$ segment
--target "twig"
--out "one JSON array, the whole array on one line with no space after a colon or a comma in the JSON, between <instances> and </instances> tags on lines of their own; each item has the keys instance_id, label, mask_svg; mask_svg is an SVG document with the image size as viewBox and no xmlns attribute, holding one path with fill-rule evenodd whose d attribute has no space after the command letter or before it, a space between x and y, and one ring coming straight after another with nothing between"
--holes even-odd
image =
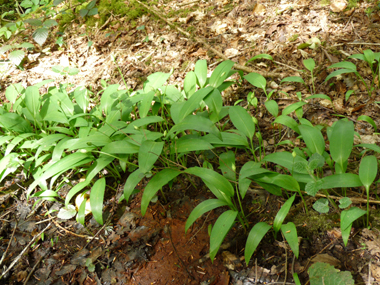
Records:
<instances>
[{"instance_id":1,"label":"twig","mask_svg":"<svg viewBox=\"0 0 380 285\"><path fill-rule=\"evenodd\" d=\"M3 254L3 255L0 261L0 268L2 264L9 249L13 239L18 223L17 220L13 230L11 237L8 244L7 248Z\"/></svg>"},{"instance_id":2,"label":"twig","mask_svg":"<svg viewBox=\"0 0 380 285\"><path fill-rule=\"evenodd\" d=\"M189 5L194 4L198 2L200 2L200 0L194 0L196 1L188 2L183 4L179 4L176 6L181 7Z\"/></svg>"},{"instance_id":3,"label":"twig","mask_svg":"<svg viewBox=\"0 0 380 285\"><path fill-rule=\"evenodd\" d=\"M285 285L286 283L288 270L287 269L287 262L288 264L287 257L287 248L286 243L284 247L285 251L285 276L283 284ZM283 233L281 232L284 242L285 240L285 238Z\"/></svg>"},{"instance_id":4,"label":"twig","mask_svg":"<svg viewBox=\"0 0 380 285\"><path fill-rule=\"evenodd\" d=\"M6 275L13 267L23 255L35 241L35 240L41 236L41 234L45 232L51 225L51 223L49 223L42 231L33 237L33 238L28 244L15 259L10 265L7 269L7 270L4 271L0 277L0 279Z\"/></svg>"},{"instance_id":5,"label":"twig","mask_svg":"<svg viewBox=\"0 0 380 285\"><path fill-rule=\"evenodd\" d=\"M87 247L103 229L107 226L108 226L110 221L112 217L112 215L110 214L106 222L96 233L93 237L83 248L83 249Z\"/></svg>"},{"instance_id":6,"label":"twig","mask_svg":"<svg viewBox=\"0 0 380 285\"><path fill-rule=\"evenodd\" d=\"M26 279L23 284L24 285L26 285L32 275L36 269L39 264L42 260L50 251L50 249L48 249L39 259L33 267L32 269L29 273Z\"/></svg>"},{"instance_id":7,"label":"twig","mask_svg":"<svg viewBox=\"0 0 380 285\"><path fill-rule=\"evenodd\" d=\"M362 42L358 43L353 42L351 43L344 43L347 45L373 45L380 46L380 43L366 43Z\"/></svg>"},{"instance_id":8,"label":"twig","mask_svg":"<svg viewBox=\"0 0 380 285\"><path fill-rule=\"evenodd\" d=\"M206 217L202 225L201 226L193 236L188 240L186 244L187 244L192 241L192 240L201 230L204 226L207 221L208 216L209 216L211 212L210 210Z\"/></svg>"},{"instance_id":9,"label":"twig","mask_svg":"<svg viewBox=\"0 0 380 285\"><path fill-rule=\"evenodd\" d=\"M188 270L184 263L180 257L172 240L171 233L170 225L167 225L167 227L168 231L171 244L178 258L182 265L185 269L191 279L193 280L195 279Z\"/></svg>"},{"instance_id":10,"label":"twig","mask_svg":"<svg viewBox=\"0 0 380 285\"><path fill-rule=\"evenodd\" d=\"M292 70L299 72L299 70L286 64L276 61L272 61L275 63L286 67Z\"/></svg>"}]
</instances>

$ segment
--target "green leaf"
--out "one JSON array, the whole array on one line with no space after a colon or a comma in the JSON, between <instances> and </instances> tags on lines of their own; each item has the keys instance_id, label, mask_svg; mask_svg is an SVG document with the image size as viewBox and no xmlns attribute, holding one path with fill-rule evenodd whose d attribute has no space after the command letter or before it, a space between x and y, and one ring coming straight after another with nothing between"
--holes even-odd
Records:
<instances>
[{"instance_id":1,"label":"green leaf","mask_svg":"<svg viewBox=\"0 0 380 285\"><path fill-rule=\"evenodd\" d=\"M216 120L217 122L219 115L220 111L221 112L223 105L223 101L222 96L219 90L218 89L214 89L213 92L208 95L204 100L204 101L209 108L211 112L213 112L217 119Z\"/></svg>"},{"instance_id":2,"label":"green leaf","mask_svg":"<svg viewBox=\"0 0 380 285\"><path fill-rule=\"evenodd\" d=\"M36 118L40 108L40 96L38 88L37 88L34 86L30 86L26 88L24 101L26 106L31 114L32 114L34 118Z\"/></svg>"},{"instance_id":3,"label":"green leaf","mask_svg":"<svg viewBox=\"0 0 380 285\"><path fill-rule=\"evenodd\" d=\"M258 88L260 88L264 90L265 92L266 88L266 80L261 74L255 73L250 73L243 77L249 82L249 83Z\"/></svg>"},{"instance_id":4,"label":"green leaf","mask_svg":"<svg viewBox=\"0 0 380 285\"><path fill-rule=\"evenodd\" d=\"M377 175L378 171L378 162L376 157L372 155L370 156L366 156L362 158L359 168L359 177L362 183L365 187L368 192L369 188L374 181Z\"/></svg>"},{"instance_id":5,"label":"green leaf","mask_svg":"<svg viewBox=\"0 0 380 285\"><path fill-rule=\"evenodd\" d=\"M20 65L21 61L23 60L25 56L25 52L21 50L13 50L9 55L9 59L13 64L17 66Z\"/></svg>"},{"instance_id":6,"label":"green leaf","mask_svg":"<svg viewBox=\"0 0 380 285\"><path fill-rule=\"evenodd\" d=\"M322 214L326 213L330 210L329 209L328 203L329 205L328 199L324 198L317 200L313 205L313 209Z\"/></svg>"},{"instance_id":7,"label":"green leaf","mask_svg":"<svg viewBox=\"0 0 380 285\"><path fill-rule=\"evenodd\" d=\"M229 73L234 64L234 62L229 60L225 61L224 61L217 66L211 75L209 82L210 86L216 88L220 85L229 77Z\"/></svg>"},{"instance_id":8,"label":"green leaf","mask_svg":"<svg viewBox=\"0 0 380 285\"><path fill-rule=\"evenodd\" d=\"M48 36L49 32L49 30L48 29L44 27L45 28L39 28L34 31L33 35L33 39L41 46L44 44Z\"/></svg>"},{"instance_id":9,"label":"green leaf","mask_svg":"<svg viewBox=\"0 0 380 285\"><path fill-rule=\"evenodd\" d=\"M1 126L6 129L22 134L23 133L30 133L33 131L30 125L27 121L17 114L15 113L6 113L2 115L0 115L0 126Z\"/></svg>"},{"instance_id":10,"label":"green leaf","mask_svg":"<svg viewBox=\"0 0 380 285\"><path fill-rule=\"evenodd\" d=\"M207 79L207 61L205 60L198 60L195 65L194 71L197 77L198 83L200 88L202 88L205 86Z\"/></svg>"},{"instance_id":11,"label":"green leaf","mask_svg":"<svg viewBox=\"0 0 380 285\"><path fill-rule=\"evenodd\" d=\"M333 77L343 74L351 73L355 73L357 71L350 69L341 69L337 70L331 73L326 77L325 82L326 82Z\"/></svg>"},{"instance_id":12,"label":"green leaf","mask_svg":"<svg viewBox=\"0 0 380 285\"><path fill-rule=\"evenodd\" d=\"M308 103L301 101L299 102L297 102L290 105L283 109L282 114L283 115L287 115L291 113L297 109L301 107L306 104Z\"/></svg>"},{"instance_id":13,"label":"green leaf","mask_svg":"<svg viewBox=\"0 0 380 285\"><path fill-rule=\"evenodd\" d=\"M101 225L103 225L103 203L106 184L106 181L104 177L96 181L92 187L90 195L90 204L93 216L96 221Z\"/></svg>"},{"instance_id":14,"label":"green leaf","mask_svg":"<svg viewBox=\"0 0 380 285\"><path fill-rule=\"evenodd\" d=\"M356 72L357 68L355 64L351 62L343 61L344 62L339 62L332 65L327 68L340 68L349 69Z\"/></svg>"},{"instance_id":15,"label":"green leaf","mask_svg":"<svg viewBox=\"0 0 380 285\"><path fill-rule=\"evenodd\" d=\"M196 91L196 74L192 71L191 71L186 74L183 85L183 89L185 93L187 98L190 98Z\"/></svg>"},{"instance_id":16,"label":"green leaf","mask_svg":"<svg viewBox=\"0 0 380 285\"><path fill-rule=\"evenodd\" d=\"M366 211L361 209L357 207L351 207L350 209L342 211L341 216L341 229L344 230L350 226L356 220L362 216L366 214Z\"/></svg>"},{"instance_id":17,"label":"green leaf","mask_svg":"<svg viewBox=\"0 0 380 285\"><path fill-rule=\"evenodd\" d=\"M100 99L101 104L100 105L100 110L101 110L107 114L111 111L111 107L113 103L115 100L115 98L113 98L110 96L117 92L118 88L119 88L119 84L112 84L114 85L110 85L106 88L101 96L101 101Z\"/></svg>"},{"instance_id":18,"label":"green leaf","mask_svg":"<svg viewBox=\"0 0 380 285\"><path fill-rule=\"evenodd\" d=\"M224 177L218 173L210 169L203 168L197 167L193 167L185 170L185 172L196 176L200 177L203 181L210 189L211 191L218 199L223 200L229 203L231 202L231 198L234 194L234 190L230 182Z\"/></svg>"},{"instance_id":19,"label":"green leaf","mask_svg":"<svg viewBox=\"0 0 380 285\"><path fill-rule=\"evenodd\" d=\"M125 183L124 188L124 197L127 202L129 201L129 199L138 183L144 178L144 174L140 169L136 169L134 172L129 175Z\"/></svg>"},{"instance_id":20,"label":"green leaf","mask_svg":"<svg viewBox=\"0 0 380 285\"><path fill-rule=\"evenodd\" d=\"M290 76L292 77L287 77L282 80L281 80L280 84L284 83L285 82L294 82L301 83L305 85L305 83L303 79L301 77L297 76Z\"/></svg>"},{"instance_id":21,"label":"green leaf","mask_svg":"<svg viewBox=\"0 0 380 285\"><path fill-rule=\"evenodd\" d=\"M233 210L229 210L220 215L220 216L215 223L212 229L210 239L210 258L213 263L213 261L225 237L233 225L237 216L238 212Z\"/></svg>"},{"instance_id":22,"label":"green leaf","mask_svg":"<svg viewBox=\"0 0 380 285\"><path fill-rule=\"evenodd\" d=\"M141 145L139 150L138 157L139 166L140 170L144 173L150 171L154 164L158 159L161 154L164 144L164 142L163 142L144 141Z\"/></svg>"},{"instance_id":23,"label":"green leaf","mask_svg":"<svg viewBox=\"0 0 380 285\"><path fill-rule=\"evenodd\" d=\"M77 213L74 205L66 205L66 206L61 208L58 213L57 216L58 218L63 219L70 219L76 215L76 213Z\"/></svg>"},{"instance_id":24,"label":"green leaf","mask_svg":"<svg viewBox=\"0 0 380 285\"><path fill-rule=\"evenodd\" d=\"M89 154L78 152L66 156L52 165L43 173L39 176L35 178L35 180L29 187L27 191L27 196L28 198L30 194L37 185L41 182L61 172L61 173L68 170L69 169L73 168L73 165L79 163L85 164L91 161Z\"/></svg>"},{"instance_id":25,"label":"green leaf","mask_svg":"<svg viewBox=\"0 0 380 285\"><path fill-rule=\"evenodd\" d=\"M221 135L221 139L212 134L209 134L201 138L204 140L214 145L214 147L218 147L227 146L227 147L234 146L244 146L248 147L248 144L247 137L243 134L239 132L233 132L235 133L229 132L221 132L220 135Z\"/></svg>"},{"instance_id":26,"label":"green leaf","mask_svg":"<svg viewBox=\"0 0 380 285\"><path fill-rule=\"evenodd\" d=\"M275 232L275 238L277 234L277 233L280 229L282 224L286 217L289 211L296 196L296 194L295 194L287 200L278 212L273 223L273 228Z\"/></svg>"},{"instance_id":27,"label":"green leaf","mask_svg":"<svg viewBox=\"0 0 380 285\"><path fill-rule=\"evenodd\" d=\"M247 63L254 60L259 59L265 59L272 60L273 62L273 57L267 54L260 54L258 55L257 55L248 60Z\"/></svg>"},{"instance_id":28,"label":"green leaf","mask_svg":"<svg viewBox=\"0 0 380 285\"><path fill-rule=\"evenodd\" d=\"M313 127L306 125L300 125L299 127L302 137L306 144L308 148L313 154L316 153L322 155L325 149L325 142L323 136L319 130L315 127ZM331 150L331 146L330 144L330 148Z\"/></svg>"},{"instance_id":29,"label":"green leaf","mask_svg":"<svg viewBox=\"0 0 380 285\"><path fill-rule=\"evenodd\" d=\"M247 266L254 252L261 241L269 230L270 230L271 226L264 222L260 222L256 224L255 224L253 228L251 230L248 236L246 243L244 257L245 255L245 261Z\"/></svg>"},{"instance_id":30,"label":"green leaf","mask_svg":"<svg viewBox=\"0 0 380 285\"><path fill-rule=\"evenodd\" d=\"M363 185L358 175L351 173L344 173L340 174L336 174L324 177L322 180L321 189L337 188L346 187L358 187L363 186Z\"/></svg>"},{"instance_id":31,"label":"green leaf","mask_svg":"<svg viewBox=\"0 0 380 285\"><path fill-rule=\"evenodd\" d=\"M229 112L230 118L235 127L245 135L251 140L252 140L255 133L255 125L253 121L251 116L247 113L247 110L240 106L234 106L229 109Z\"/></svg>"},{"instance_id":32,"label":"green leaf","mask_svg":"<svg viewBox=\"0 0 380 285\"><path fill-rule=\"evenodd\" d=\"M315 67L315 62L312 58L308 58L310 59L303 60L303 63L307 69L311 72L313 72L313 70Z\"/></svg>"},{"instance_id":33,"label":"green leaf","mask_svg":"<svg viewBox=\"0 0 380 285\"><path fill-rule=\"evenodd\" d=\"M275 119L274 123L278 123L290 128L291 129L297 133L300 133L297 122L292 118L288 116L284 115L280 115Z\"/></svg>"},{"instance_id":34,"label":"green leaf","mask_svg":"<svg viewBox=\"0 0 380 285\"><path fill-rule=\"evenodd\" d=\"M277 117L279 112L279 110L277 102L273 100L270 100L265 102L265 106L269 112L272 116Z\"/></svg>"},{"instance_id":35,"label":"green leaf","mask_svg":"<svg viewBox=\"0 0 380 285\"><path fill-rule=\"evenodd\" d=\"M192 113L195 109L199 108L202 101L207 95L213 91L213 88L210 86L207 87L199 90L192 95L186 102L182 107L180 113L179 112L178 122L180 122L187 116Z\"/></svg>"},{"instance_id":36,"label":"green leaf","mask_svg":"<svg viewBox=\"0 0 380 285\"><path fill-rule=\"evenodd\" d=\"M349 197L345 197L339 200L339 208L344 209L351 205L352 203L351 199Z\"/></svg>"},{"instance_id":37,"label":"green leaf","mask_svg":"<svg viewBox=\"0 0 380 285\"><path fill-rule=\"evenodd\" d=\"M77 221L84 226L85 224L85 218L86 214L85 216L86 209L87 199L84 199L80 205L78 210L77 217Z\"/></svg>"},{"instance_id":38,"label":"green leaf","mask_svg":"<svg viewBox=\"0 0 380 285\"><path fill-rule=\"evenodd\" d=\"M305 192L309 195L313 197L315 197L315 196L321 188L322 182L323 181L318 180L316 181L311 181L306 184L305 188Z\"/></svg>"},{"instance_id":39,"label":"green leaf","mask_svg":"<svg viewBox=\"0 0 380 285\"><path fill-rule=\"evenodd\" d=\"M209 199L202 202L195 207L190 214L186 222L185 228L185 232L187 232L194 222L205 213L214 209L222 206L226 206L227 204L226 202L218 199Z\"/></svg>"},{"instance_id":40,"label":"green leaf","mask_svg":"<svg viewBox=\"0 0 380 285\"><path fill-rule=\"evenodd\" d=\"M175 142L175 145L173 149L172 147L171 153L181 153L193 151L204 150L209 150L214 148L211 144L204 140L200 138L186 138L186 135Z\"/></svg>"},{"instance_id":41,"label":"green leaf","mask_svg":"<svg viewBox=\"0 0 380 285\"><path fill-rule=\"evenodd\" d=\"M281 226L281 230L285 238L293 252L297 259L298 259L299 255L299 245L297 232L296 227L293 222L290 222Z\"/></svg>"},{"instance_id":42,"label":"green leaf","mask_svg":"<svg viewBox=\"0 0 380 285\"><path fill-rule=\"evenodd\" d=\"M143 194L141 202L141 210L142 216L144 216L151 200L161 188L172 180L180 174L182 172L176 169L171 169L167 168L154 175L153 177L149 182L145 188Z\"/></svg>"},{"instance_id":43,"label":"green leaf","mask_svg":"<svg viewBox=\"0 0 380 285\"><path fill-rule=\"evenodd\" d=\"M216 137L220 137L220 135L219 130L218 130L213 122L207 118L201 116L195 115L190 115L185 118L184 118L182 122L173 126L168 133L168 137L169 136L176 132L181 132L187 130L194 130L202 132L207 132L212 134L216 136Z\"/></svg>"},{"instance_id":44,"label":"green leaf","mask_svg":"<svg viewBox=\"0 0 380 285\"><path fill-rule=\"evenodd\" d=\"M374 144L359 144L354 146L359 147L367 148L374 151L378 153L380 153L380 147Z\"/></svg>"},{"instance_id":45,"label":"green leaf","mask_svg":"<svg viewBox=\"0 0 380 285\"><path fill-rule=\"evenodd\" d=\"M338 120L334 125L331 130L331 134L329 135L330 147L330 153L333 160L341 166L341 169L343 169L343 165L348 159L351 153L353 147L354 137L354 125L352 121Z\"/></svg>"},{"instance_id":46,"label":"green leaf","mask_svg":"<svg viewBox=\"0 0 380 285\"><path fill-rule=\"evenodd\" d=\"M143 100L140 102L139 111L140 118L142 118L146 117L149 111L152 106L152 102L155 94L155 91L151 91L147 93L144 96Z\"/></svg>"},{"instance_id":47,"label":"green leaf","mask_svg":"<svg viewBox=\"0 0 380 285\"><path fill-rule=\"evenodd\" d=\"M309 267L308 271L310 278L310 285L353 285L355 284L351 274L349 271L340 272L331 265L326 263L318 262Z\"/></svg>"},{"instance_id":48,"label":"green leaf","mask_svg":"<svg viewBox=\"0 0 380 285\"><path fill-rule=\"evenodd\" d=\"M119 141L114 141L107 144L103 147L101 151L105 153L112 154L131 154L138 153L140 147L133 143L132 142L130 138L126 138L126 139Z\"/></svg>"},{"instance_id":49,"label":"green leaf","mask_svg":"<svg viewBox=\"0 0 380 285\"><path fill-rule=\"evenodd\" d=\"M324 94L317 94L309 96L305 98L304 99L304 100L308 100L317 98L324 99L331 101L332 101L330 97Z\"/></svg>"},{"instance_id":50,"label":"green leaf","mask_svg":"<svg viewBox=\"0 0 380 285\"><path fill-rule=\"evenodd\" d=\"M374 128L375 132L377 132L377 128L376 124L372 118L366 115L362 115L358 117L357 120L358 121L365 121L369 123Z\"/></svg>"},{"instance_id":51,"label":"green leaf","mask_svg":"<svg viewBox=\"0 0 380 285\"><path fill-rule=\"evenodd\" d=\"M221 154L220 153L219 159L219 163L223 176L229 180L236 181L236 170L235 157L235 153L232 151L228 151Z\"/></svg>"},{"instance_id":52,"label":"green leaf","mask_svg":"<svg viewBox=\"0 0 380 285\"><path fill-rule=\"evenodd\" d=\"M24 89L21 84L17 83L18 84L13 84L9 85L6 89L5 95L8 100L13 104L15 103L18 96L22 94L20 93L24 93Z\"/></svg>"},{"instance_id":53,"label":"green leaf","mask_svg":"<svg viewBox=\"0 0 380 285\"><path fill-rule=\"evenodd\" d=\"M153 74L148 76L147 80L144 83L144 92L148 92L152 90L155 90L161 87L167 80L170 77L171 73L167 73L157 72Z\"/></svg>"}]
</instances>

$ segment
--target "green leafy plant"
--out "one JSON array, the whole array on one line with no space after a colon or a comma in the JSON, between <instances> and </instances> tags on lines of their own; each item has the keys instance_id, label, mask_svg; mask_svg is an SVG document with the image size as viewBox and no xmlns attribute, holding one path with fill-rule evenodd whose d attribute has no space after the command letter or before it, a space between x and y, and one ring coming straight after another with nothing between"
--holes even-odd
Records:
<instances>
[{"instance_id":1,"label":"green leafy plant","mask_svg":"<svg viewBox=\"0 0 380 285\"><path fill-rule=\"evenodd\" d=\"M310 279L310 285L323 285L321 284L330 285L351 285L355 284L350 272L346 271L341 272L333 267L333 266L326 263L318 262L311 266L308 270L309 275Z\"/></svg>"}]
</instances>

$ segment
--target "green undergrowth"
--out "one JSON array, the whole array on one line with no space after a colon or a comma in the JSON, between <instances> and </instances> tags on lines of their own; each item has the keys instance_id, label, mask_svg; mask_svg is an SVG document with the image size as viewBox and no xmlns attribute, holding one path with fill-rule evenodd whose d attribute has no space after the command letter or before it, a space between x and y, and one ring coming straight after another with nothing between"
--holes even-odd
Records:
<instances>
[{"instance_id":1,"label":"green undergrowth","mask_svg":"<svg viewBox=\"0 0 380 285\"><path fill-rule=\"evenodd\" d=\"M115 84L109 85L102 79L102 90L94 95L89 89L60 82L41 94L40 89L54 80L46 80L26 88L19 84L12 84L6 90L7 101L0 108L0 182L22 171L32 182L25 193L28 199L54 201L62 204L57 217L63 219L76 218L79 223L86 225L86 215L91 213L99 224L103 224L104 198L107 191L114 191L107 183L110 179L120 181L125 173L128 177L124 183L124 193L120 201L130 202L138 191L136 187L145 178L148 182L142 193L141 214L145 215L152 200L160 199L166 200L166 192L179 180L195 176L201 179L214 198L205 200L195 207L188 218L185 227L187 233L196 220L209 211L220 208L220 215L210 229L210 259L214 259L225 237L231 228L238 223L247 235L244 253L247 266L262 239L270 233L274 239L285 239L297 259L299 254L299 236L305 234L302 225L310 226L317 231L340 226L343 244L347 245L353 224L370 228L369 201L377 175L380 147L375 144L354 144L354 137L360 137L353 122L346 118L338 118L329 126L317 125L303 117L310 100L331 100L327 95L318 93L318 87L315 83L315 61L307 58L304 62L304 79L296 76L284 78L279 84L301 84L311 92L307 96L297 92L298 101L280 110L276 100L277 91L268 89L266 79L258 73L245 74L233 69L234 61L225 61L219 64L209 78L206 60L197 60L194 70L187 73L182 88L166 83L172 73L159 72L149 75L140 90L126 90ZM251 185L259 186L270 194L286 199L271 222L250 223L249 212L244 201ZM367 86L368 96L372 96L378 79L380 54L367 50L351 57L367 63L372 69L373 80L362 77L352 62L348 61L334 64L329 68L338 68L326 78L326 82L336 76L346 73L353 73ZM254 116L258 103L257 92L266 96L264 104L273 124L280 132L274 136L276 146L283 151L268 153L264 146L259 119ZM222 93L234 84L241 85L251 83L253 91L232 106L224 104ZM347 189L354 191L365 190L367 201L366 210L352 205ZM352 160L353 148L359 151L359 165L354 170L348 167ZM70 68L54 67L57 72L74 75L79 71ZM299 212L286 219L296 200L301 204ZM311 205L306 204L306 196L314 197L321 192L326 198L319 198ZM75 175L81 175L85 179L74 186L69 179ZM263 53L249 60L274 60L271 56ZM58 191L67 183L71 187L67 195L61 197ZM369 116L362 116L357 119L367 121L377 132L377 126ZM236 162L243 151L250 159L243 164ZM287 140L282 139L286 131L295 135ZM336 199L329 194L341 197Z\"/></svg>"}]
</instances>

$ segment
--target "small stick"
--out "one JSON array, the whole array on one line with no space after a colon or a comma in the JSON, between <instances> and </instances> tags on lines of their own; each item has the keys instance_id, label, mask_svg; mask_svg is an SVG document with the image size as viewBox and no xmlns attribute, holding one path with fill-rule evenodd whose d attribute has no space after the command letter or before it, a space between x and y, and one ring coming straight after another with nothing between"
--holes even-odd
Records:
<instances>
[{"instance_id":1,"label":"small stick","mask_svg":"<svg viewBox=\"0 0 380 285\"><path fill-rule=\"evenodd\" d=\"M19 260L22 256L29 248L41 235L43 233L51 226L51 223L49 223L42 231L33 237L33 238L28 244L15 259L10 265L7 269L7 270L4 271L0 277L0 279L6 275L13 267Z\"/></svg>"},{"instance_id":2,"label":"small stick","mask_svg":"<svg viewBox=\"0 0 380 285\"><path fill-rule=\"evenodd\" d=\"M15 225L10 239L6 250L3 255L0 261L0 268L2 264L9 249L9 248L14 236L16 228L17 228L18 223L17 220Z\"/></svg>"},{"instance_id":3,"label":"small stick","mask_svg":"<svg viewBox=\"0 0 380 285\"><path fill-rule=\"evenodd\" d=\"M50 251L50 249L49 249L45 252L46 253L42 255L33 267L31 271L29 273L26 279L23 284L24 285L26 285L33 273L36 269L39 264L42 260Z\"/></svg>"}]
</instances>

